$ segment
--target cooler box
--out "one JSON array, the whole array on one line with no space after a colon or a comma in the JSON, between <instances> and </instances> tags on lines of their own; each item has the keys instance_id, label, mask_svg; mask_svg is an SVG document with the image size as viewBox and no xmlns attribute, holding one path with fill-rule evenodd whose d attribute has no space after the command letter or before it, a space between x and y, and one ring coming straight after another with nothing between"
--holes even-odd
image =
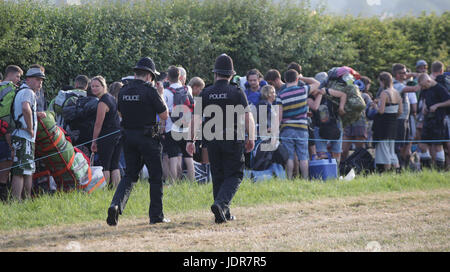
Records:
<instances>
[{"instance_id":1,"label":"cooler box","mask_svg":"<svg viewBox=\"0 0 450 272\"><path fill-rule=\"evenodd\" d=\"M328 159L317 160L313 160L309 161L309 175L310 179L319 179L324 180L331 179L335 179L338 177L337 170L337 163L335 159L332 159L330 155L329 155Z\"/></svg>"}]
</instances>

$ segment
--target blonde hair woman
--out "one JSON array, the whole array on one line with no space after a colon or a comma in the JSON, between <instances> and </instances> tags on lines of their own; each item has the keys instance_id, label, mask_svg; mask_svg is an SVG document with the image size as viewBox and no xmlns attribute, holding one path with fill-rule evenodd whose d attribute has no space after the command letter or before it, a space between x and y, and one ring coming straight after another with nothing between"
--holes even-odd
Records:
<instances>
[{"instance_id":1,"label":"blonde hair woman","mask_svg":"<svg viewBox=\"0 0 450 272\"><path fill-rule=\"evenodd\" d=\"M397 118L402 112L402 100L398 92L393 87L393 79L391 74L387 72L382 72L379 76L380 87L384 90L380 94L379 101L372 103L372 107L376 109L377 113L374 118L373 128L373 139L377 141L375 149L375 162L380 173L388 169L389 169L393 166L398 169L400 167L398 159L395 152L395 141L397 133Z\"/></svg>"},{"instance_id":2,"label":"blonde hair woman","mask_svg":"<svg viewBox=\"0 0 450 272\"><path fill-rule=\"evenodd\" d=\"M110 94L108 92L106 81L102 76L97 76L91 79L91 90L94 95L99 98L93 136L93 141L91 147L92 152L98 153L100 164L103 168L103 172L106 180L112 187L116 187L120 181L119 161L121 148L120 141L120 133L117 132L120 130L120 121L117 109L117 103L114 97Z\"/></svg>"}]
</instances>

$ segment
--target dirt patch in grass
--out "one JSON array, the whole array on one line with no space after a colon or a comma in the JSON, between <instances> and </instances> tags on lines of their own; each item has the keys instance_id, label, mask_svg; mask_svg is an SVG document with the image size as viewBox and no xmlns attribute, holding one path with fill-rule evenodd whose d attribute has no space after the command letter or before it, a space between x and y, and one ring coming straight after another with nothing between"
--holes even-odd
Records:
<instances>
[{"instance_id":1,"label":"dirt patch in grass","mask_svg":"<svg viewBox=\"0 0 450 272\"><path fill-rule=\"evenodd\" d=\"M206 206L204 210L182 214L167 214L173 222L166 224L148 225L148 218L120 219L118 227L108 227L104 221L66 226L50 227L21 231L1 232L0 251L227 251L419 251L450 251L450 239L448 235L450 229L450 189L439 190L374 194L359 197L329 198L315 201L245 207L232 207L232 211L238 220L219 225L214 223L212 214Z\"/></svg>"}]
</instances>

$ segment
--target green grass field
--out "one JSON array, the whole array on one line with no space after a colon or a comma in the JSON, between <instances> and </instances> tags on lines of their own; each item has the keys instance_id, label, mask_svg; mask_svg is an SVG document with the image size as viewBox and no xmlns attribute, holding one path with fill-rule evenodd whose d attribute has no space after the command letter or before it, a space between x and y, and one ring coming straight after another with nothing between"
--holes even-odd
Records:
<instances>
[{"instance_id":1,"label":"green grass field","mask_svg":"<svg viewBox=\"0 0 450 272\"><path fill-rule=\"evenodd\" d=\"M279 204L293 202L309 201L324 198L336 198L348 196L356 196L373 193L392 192L424 191L450 187L450 172L425 171L418 173L408 172L400 175L392 174L360 176L351 181L333 180L325 182L317 181L293 180L292 181L275 179L258 183L253 183L248 180L244 180L233 201L232 206L237 207L246 207L261 204ZM0 204L0 230L9 231L47 226L53 226L93 221L106 219L106 212L115 191L106 189L97 191L90 195L81 192L59 193L52 195L45 195L19 203ZM164 211L166 215L182 213L187 211L208 210L212 202L212 187L211 183L204 185L195 184L183 181L164 187ZM149 194L149 186L147 182L140 181L135 186L122 218L143 218L148 217Z\"/></svg>"}]
</instances>

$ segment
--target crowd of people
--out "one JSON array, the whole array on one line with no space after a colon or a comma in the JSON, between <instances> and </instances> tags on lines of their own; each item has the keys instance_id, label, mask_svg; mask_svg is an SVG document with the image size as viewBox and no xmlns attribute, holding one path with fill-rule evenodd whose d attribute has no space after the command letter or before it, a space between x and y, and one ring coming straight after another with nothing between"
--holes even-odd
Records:
<instances>
[{"instance_id":1,"label":"crowd of people","mask_svg":"<svg viewBox=\"0 0 450 272\"><path fill-rule=\"evenodd\" d=\"M439 169L450 169L450 112L449 75L441 61L434 61L429 72L428 65L424 60L419 60L413 73L403 64L394 64L390 72L381 72L376 80L379 86L377 91L372 90L374 80L362 75L359 80L352 79L351 84L356 84L366 107L358 120L344 127L341 117L347 114L344 104L348 103L346 92L327 87L328 72L321 72L312 77L303 76L302 66L294 62L289 64L283 76L277 69L269 69L264 75L257 69L252 69L243 77L235 76L231 80L245 95L248 105L256 109L255 121L257 134L261 131L261 118L259 109L263 106L267 114L264 131L280 133L274 134L286 151L287 157L284 166L288 178L300 177L308 179L308 161L326 158L329 154L339 162L345 161L353 148L374 148L376 169L379 173L394 168L398 172L418 166L412 164L413 158L418 158L422 167L435 167ZM33 182L31 178L36 169L34 150L36 135L37 119L46 116L46 110L53 110L55 101L48 101L42 86L45 76L45 69L40 65L31 65L25 74L21 68L15 65L8 65L0 83L2 99L7 87L12 89L16 95L13 101L11 114L1 116L1 127L5 127L0 136L0 197L4 202L8 197L8 190L15 200L30 196ZM172 116L179 99L193 114L195 105L195 97L200 97L206 85L203 79L196 76L187 81L187 71L181 66L170 66L165 72L155 76L153 86L158 86L170 117L163 119L153 112L159 125L156 132L162 144L162 179L168 182L184 178L192 181L196 180L194 163L200 164L209 170L208 140L197 140L191 153L189 144L195 140L188 137L176 138L173 134L190 135L193 129L188 126L179 126ZM77 135L70 125L65 128L76 144L81 144L86 155L97 154L96 164L103 167L105 179L114 188L118 187L127 165L123 149L123 134L113 132L123 130L121 109L118 105L118 98L125 86L131 86L139 75L124 78L108 84L103 76L90 77L79 75L73 81L74 86L64 86L64 91L75 90L85 96L97 98L97 110L92 122L92 130L80 130ZM334 129L322 130L319 125L324 119L337 121ZM137 98L137 94L121 98L130 101ZM58 124L63 126L62 116L57 114ZM276 120L277 127L272 127L272 119ZM139 118L148 118L142 113ZM7 185L10 179L11 190ZM333 103L332 98L340 102Z\"/></svg>"}]
</instances>

